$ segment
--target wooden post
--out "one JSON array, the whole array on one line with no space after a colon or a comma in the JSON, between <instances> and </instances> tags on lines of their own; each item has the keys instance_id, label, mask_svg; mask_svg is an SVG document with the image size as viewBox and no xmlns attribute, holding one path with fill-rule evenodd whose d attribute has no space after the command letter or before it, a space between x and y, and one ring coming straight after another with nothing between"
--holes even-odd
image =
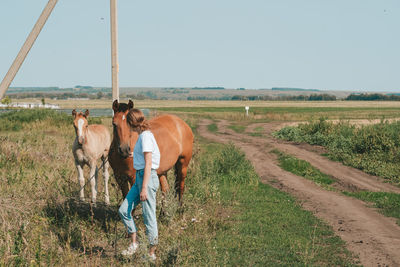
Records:
<instances>
[{"instance_id":1,"label":"wooden post","mask_svg":"<svg viewBox=\"0 0 400 267\"><path fill-rule=\"evenodd\" d=\"M119 100L119 82L118 75L119 71L118 56L118 45L117 24L117 0L110 0L110 9L111 35L111 46L112 68L112 95L113 101L116 100L120 101Z\"/></svg>"},{"instance_id":2,"label":"wooden post","mask_svg":"<svg viewBox=\"0 0 400 267\"><path fill-rule=\"evenodd\" d=\"M30 50L43 27L55 6L58 0L49 0L33 28L19 52L0 85L0 99L2 99L21 66Z\"/></svg>"}]
</instances>

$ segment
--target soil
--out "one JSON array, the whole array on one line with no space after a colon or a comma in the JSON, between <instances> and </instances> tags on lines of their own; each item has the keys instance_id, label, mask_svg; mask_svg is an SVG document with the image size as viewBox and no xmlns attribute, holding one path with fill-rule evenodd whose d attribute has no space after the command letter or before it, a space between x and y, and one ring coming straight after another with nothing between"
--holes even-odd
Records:
<instances>
[{"instance_id":1,"label":"soil","mask_svg":"<svg viewBox=\"0 0 400 267\"><path fill-rule=\"evenodd\" d=\"M207 125L214 123L209 120L202 120L197 128L200 135L212 141L224 143L232 142L245 152L246 156L253 164L262 182L289 193L297 198L304 208L312 212L332 227L336 234L345 241L349 250L359 257L361 263L365 266L400 266L400 227L393 218L386 217L360 200L346 196L338 192L328 191L310 181L281 169L278 164L277 156L270 151L276 149L307 161L324 173L331 175L337 181L334 186L341 190L351 191L368 190L400 193L400 188L384 183L382 179L367 174L359 170L345 166L340 163L331 161L320 155L326 151L321 147L311 146L307 144L299 144L278 140L270 136L272 132L288 125L287 123L260 123L249 125L244 133L237 133L227 127L230 123L224 120L217 123L218 129L217 134L207 131ZM247 134L260 126L264 129L261 137L251 136Z\"/></svg>"}]
</instances>

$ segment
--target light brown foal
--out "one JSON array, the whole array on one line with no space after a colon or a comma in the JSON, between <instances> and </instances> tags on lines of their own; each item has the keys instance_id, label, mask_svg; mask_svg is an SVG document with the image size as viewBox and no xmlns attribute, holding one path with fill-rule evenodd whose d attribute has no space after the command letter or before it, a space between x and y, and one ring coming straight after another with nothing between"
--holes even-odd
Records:
<instances>
[{"instance_id":1,"label":"light brown foal","mask_svg":"<svg viewBox=\"0 0 400 267\"><path fill-rule=\"evenodd\" d=\"M74 118L74 122L73 122L76 134L72 149L78 174L78 179L80 186L79 194L82 201L85 201L84 192L84 187L85 183L83 171L84 164L90 166L90 174L89 179L91 186L91 192L92 194L91 199L92 203L96 202L97 193L98 173L97 162L99 158L102 158L105 198L105 203L109 205L109 195L108 186L109 174L108 169L109 165L108 160L108 154L111 142L111 139L109 131L104 125L92 124L94 125L88 125L87 117L89 116L89 112L87 109L83 115L82 111L78 113L73 109L72 114Z\"/></svg>"},{"instance_id":2,"label":"light brown foal","mask_svg":"<svg viewBox=\"0 0 400 267\"><path fill-rule=\"evenodd\" d=\"M176 116L172 115L162 115L149 120L150 128L151 132L153 133L159 148L161 156L159 169L156 170L159 177L162 191L164 192L168 191L168 183L166 177L168 170L175 166L175 189L180 201L182 201L182 197L184 190L185 180L189 163L192 157L192 153L194 137L191 129L183 120ZM126 119L129 110L133 108L133 103L130 99L128 104L123 103L119 103L116 99L113 103L114 116L113 119L113 140L109 156L111 166L114 171L115 177L122 190L123 197L125 197L133 183L135 178L135 173L133 167L133 158L129 157L135 146L138 136L136 132L131 130Z\"/></svg>"}]
</instances>

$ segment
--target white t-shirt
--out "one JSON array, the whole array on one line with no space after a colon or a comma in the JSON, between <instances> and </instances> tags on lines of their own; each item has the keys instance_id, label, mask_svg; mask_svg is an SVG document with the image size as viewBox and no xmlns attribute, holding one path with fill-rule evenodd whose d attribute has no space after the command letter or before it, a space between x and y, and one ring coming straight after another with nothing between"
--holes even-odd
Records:
<instances>
[{"instance_id":1,"label":"white t-shirt","mask_svg":"<svg viewBox=\"0 0 400 267\"><path fill-rule=\"evenodd\" d=\"M146 130L141 133L135 145L133 155L133 161L134 169L139 170L144 169L145 167L144 152L152 152L152 169L157 169L159 168L160 160L160 152L156 141L151 131Z\"/></svg>"}]
</instances>

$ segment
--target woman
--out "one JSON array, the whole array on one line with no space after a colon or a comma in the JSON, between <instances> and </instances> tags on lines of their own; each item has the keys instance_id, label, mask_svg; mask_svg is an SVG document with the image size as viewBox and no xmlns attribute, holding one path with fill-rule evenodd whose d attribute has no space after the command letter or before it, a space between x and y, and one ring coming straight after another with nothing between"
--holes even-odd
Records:
<instances>
[{"instance_id":1,"label":"woman","mask_svg":"<svg viewBox=\"0 0 400 267\"><path fill-rule=\"evenodd\" d=\"M138 109L131 109L127 116L127 121L133 131L136 131L139 135L138 139L134 148L133 155L134 168L136 171L136 180L134 185L130 190L119 209L120 216L127 230L128 234L131 239L131 243L127 249L122 252L123 255L128 256L134 254L138 247L136 231L136 227L131 214L132 209L142 202L142 210L144 222L146 229L146 234L150 242L149 255L150 259L156 260L155 252L158 241L158 232L156 216L156 193L159 186L159 180L156 171L158 169L160 161L160 152L154 136L150 130L149 124L145 119L143 113Z\"/></svg>"}]
</instances>

